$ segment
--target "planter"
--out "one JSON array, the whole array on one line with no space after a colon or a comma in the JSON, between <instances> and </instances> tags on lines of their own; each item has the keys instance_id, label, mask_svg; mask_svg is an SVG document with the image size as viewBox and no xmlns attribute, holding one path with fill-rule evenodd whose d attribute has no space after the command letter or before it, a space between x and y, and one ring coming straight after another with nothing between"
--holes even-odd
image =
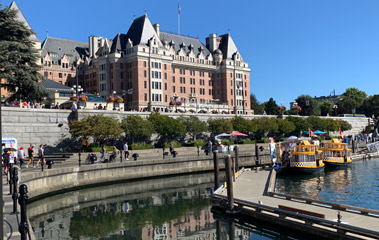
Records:
<instances>
[{"instance_id":1,"label":"planter","mask_svg":"<svg viewBox=\"0 0 379 240\"><path fill-rule=\"evenodd\" d=\"M78 108L83 109L86 107L86 101L83 101L79 100L78 103Z\"/></svg>"}]
</instances>

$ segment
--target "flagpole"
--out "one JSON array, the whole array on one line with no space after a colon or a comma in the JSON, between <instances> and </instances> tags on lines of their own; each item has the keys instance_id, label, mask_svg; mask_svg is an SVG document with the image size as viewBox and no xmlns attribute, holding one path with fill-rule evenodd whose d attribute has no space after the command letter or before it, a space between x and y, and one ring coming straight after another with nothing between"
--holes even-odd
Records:
<instances>
[{"instance_id":1,"label":"flagpole","mask_svg":"<svg viewBox=\"0 0 379 240\"><path fill-rule=\"evenodd\" d=\"M181 12L180 1L178 1L178 33L180 36L180 14Z\"/></svg>"}]
</instances>

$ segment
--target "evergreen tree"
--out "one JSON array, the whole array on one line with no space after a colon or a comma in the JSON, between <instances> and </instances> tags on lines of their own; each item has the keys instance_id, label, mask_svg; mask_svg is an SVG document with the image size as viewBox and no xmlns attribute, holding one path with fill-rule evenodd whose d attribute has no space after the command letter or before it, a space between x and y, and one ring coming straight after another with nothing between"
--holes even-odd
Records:
<instances>
[{"instance_id":1,"label":"evergreen tree","mask_svg":"<svg viewBox=\"0 0 379 240\"><path fill-rule=\"evenodd\" d=\"M0 9L0 79L5 79L7 84L6 85L7 90L12 93L11 99L19 99L29 101L39 101L47 96L47 91L38 85L39 75L37 71L41 68L37 63L38 57L38 51L33 48L33 43L29 37L33 34L32 30L27 28L24 24L16 20L17 11L7 8Z\"/></svg>"},{"instance_id":2,"label":"evergreen tree","mask_svg":"<svg viewBox=\"0 0 379 240\"><path fill-rule=\"evenodd\" d=\"M261 115L264 113L264 105L258 102L258 100L257 100L255 95L253 94L251 94L250 97L251 106L251 110L254 110L254 114Z\"/></svg>"},{"instance_id":3,"label":"evergreen tree","mask_svg":"<svg viewBox=\"0 0 379 240\"><path fill-rule=\"evenodd\" d=\"M277 105L275 100L272 98L270 98L268 102L264 103L264 109L266 112L266 114L271 115L279 115L280 113L279 108L278 110L278 105Z\"/></svg>"}]
</instances>

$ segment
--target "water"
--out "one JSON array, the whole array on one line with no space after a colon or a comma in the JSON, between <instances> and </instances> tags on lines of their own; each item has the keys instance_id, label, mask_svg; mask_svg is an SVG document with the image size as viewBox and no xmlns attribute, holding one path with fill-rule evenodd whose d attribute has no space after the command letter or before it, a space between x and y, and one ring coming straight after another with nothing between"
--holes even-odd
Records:
<instances>
[{"instance_id":1,"label":"water","mask_svg":"<svg viewBox=\"0 0 379 240\"><path fill-rule=\"evenodd\" d=\"M219 218L211 212L210 191L209 187L213 187L213 173L171 177L131 182L80 190L54 196L32 203L28 207L28 214L37 239L130 239L134 240L141 239L184 239L189 240L196 239L231 239L232 234L237 239L292 239L288 235L264 227L256 223L236 223L228 219L224 219L222 214Z\"/></svg>"},{"instance_id":2,"label":"water","mask_svg":"<svg viewBox=\"0 0 379 240\"><path fill-rule=\"evenodd\" d=\"M353 162L351 166L339 169L328 169L323 173L316 175L281 176L277 178L276 185L276 191L279 192L297 196L308 197L328 202L332 202L379 210L379 202L376 200L379 199L379 158L369 160Z\"/></svg>"},{"instance_id":3,"label":"water","mask_svg":"<svg viewBox=\"0 0 379 240\"><path fill-rule=\"evenodd\" d=\"M213 173L207 174L198 174L128 182L88 189L84 189L54 196L32 203L28 207L28 214L37 239L140 239L146 240L155 239L250 239L302 239L302 237L295 236L281 229L274 229L270 226L254 222L245 223L240 221L234 222L226 218L223 213L212 213L209 188L213 186ZM335 202L375 209L379 209L379 202L375 201L379 196L379 159L355 162L348 168L331 170L316 176L303 176L283 177L277 178L276 191L294 195L314 198L330 202Z\"/></svg>"}]
</instances>

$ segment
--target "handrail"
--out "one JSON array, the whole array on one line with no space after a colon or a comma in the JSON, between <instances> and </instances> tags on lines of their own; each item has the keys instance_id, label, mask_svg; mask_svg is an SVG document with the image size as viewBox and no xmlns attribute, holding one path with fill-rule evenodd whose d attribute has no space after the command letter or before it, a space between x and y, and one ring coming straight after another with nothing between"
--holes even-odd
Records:
<instances>
[{"instance_id":1,"label":"handrail","mask_svg":"<svg viewBox=\"0 0 379 240\"><path fill-rule=\"evenodd\" d=\"M319 200L308 198L290 195L281 193L271 192L271 196L279 196L284 197L288 200L294 199L304 201L309 204L316 203L322 204L328 206L330 206L332 209L343 210L356 213L358 210L361 214L368 215L372 214L374 216L378 216L379 218L379 210L370 209L348 205L335 203L331 203ZM351 210L355 210L356 211L351 211Z\"/></svg>"},{"instance_id":2,"label":"handrail","mask_svg":"<svg viewBox=\"0 0 379 240\"><path fill-rule=\"evenodd\" d=\"M311 224L316 224L336 229L337 230L346 234L346 232L372 238L379 239L379 232L371 230L353 226L346 224L320 218L300 213L290 211L255 203L244 200L235 198L234 203L238 206L243 208L246 207L252 208L256 211L262 213L262 211L266 211L272 213L280 215L282 217L289 217L305 221L308 223L311 222ZM211 197L227 201L227 197L219 194L215 194ZM314 227L319 228L317 225L311 225Z\"/></svg>"}]
</instances>

